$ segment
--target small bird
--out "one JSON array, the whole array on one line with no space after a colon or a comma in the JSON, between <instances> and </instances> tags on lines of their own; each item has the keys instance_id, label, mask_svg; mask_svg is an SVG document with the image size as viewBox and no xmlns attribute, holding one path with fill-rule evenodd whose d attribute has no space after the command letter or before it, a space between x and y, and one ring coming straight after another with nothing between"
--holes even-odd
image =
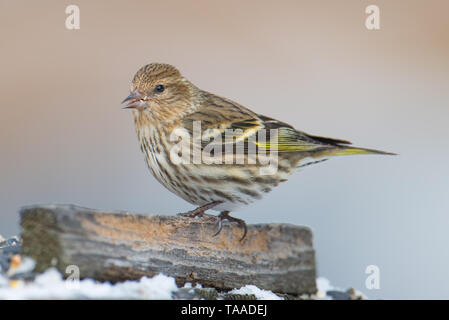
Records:
<instances>
[{"instance_id":1,"label":"small bird","mask_svg":"<svg viewBox=\"0 0 449 320\"><path fill-rule=\"evenodd\" d=\"M138 70L131 83L130 94L122 103L126 103L126 109L132 109L139 143L147 164L154 177L170 191L198 207L188 212L179 214L186 217L211 216L204 213L209 209L221 211L217 217L218 229L216 235L222 230L222 221L237 222L243 229L242 241L248 232L244 220L230 216L230 212L261 198L280 183L286 181L295 170L324 161L331 157L341 155L374 154L392 155L393 153L350 146L349 141L312 135L294 129L291 125L257 113L229 99L202 90L189 81L174 67L168 64L151 63ZM263 171L267 166L267 161L254 161L254 154L274 154L275 171ZM215 162L197 160L192 149L206 155L208 150ZM183 159L188 161L179 161L179 148L190 151ZM195 128L200 124L201 139L195 138ZM181 130L185 135L174 135L175 130ZM227 155L231 149L232 157L224 159ZM232 133L231 139L225 135Z\"/></svg>"}]
</instances>

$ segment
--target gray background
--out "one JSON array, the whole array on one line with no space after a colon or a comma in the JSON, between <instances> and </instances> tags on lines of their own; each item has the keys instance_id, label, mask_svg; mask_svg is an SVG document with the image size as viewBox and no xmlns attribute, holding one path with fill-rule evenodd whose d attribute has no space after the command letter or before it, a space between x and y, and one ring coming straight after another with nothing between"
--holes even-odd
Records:
<instances>
[{"instance_id":1,"label":"gray background","mask_svg":"<svg viewBox=\"0 0 449 320\"><path fill-rule=\"evenodd\" d=\"M131 114L121 109L120 102L128 93L130 80L138 68L149 62L166 62L176 66L199 87L235 100L259 112L288 122L305 132L351 140L356 145L398 152L398 157L364 156L339 158L298 173L263 200L234 214L250 223L283 222L308 225L313 229L320 275L328 277L335 286L359 288L372 298L449 298L448 213L449 206L448 169L449 36L448 1L389 1L225 1L76 1L81 10L81 30L65 30L65 8L71 1L14 1L0 0L0 147L0 235L9 236L19 233L17 211L23 205L52 202L73 203L88 207L152 213L172 214L193 208L160 186L147 170L137 143ZM365 6L376 3L381 9L381 31L368 31L364 26ZM364 269L372 263L380 267L380 290L366 290Z\"/></svg>"}]
</instances>

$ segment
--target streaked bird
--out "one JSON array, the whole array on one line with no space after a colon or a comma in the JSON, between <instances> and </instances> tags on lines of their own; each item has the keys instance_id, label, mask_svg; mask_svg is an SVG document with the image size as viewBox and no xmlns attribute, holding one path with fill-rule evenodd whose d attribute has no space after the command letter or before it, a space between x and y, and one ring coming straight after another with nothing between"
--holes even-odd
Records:
<instances>
[{"instance_id":1,"label":"streaked bird","mask_svg":"<svg viewBox=\"0 0 449 320\"><path fill-rule=\"evenodd\" d=\"M219 211L217 235L222 230L222 220L236 222L244 229L242 240L246 234L246 225L244 221L230 216L230 212L261 198L280 183L285 181L297 169L321 162L338 155L377 154L393 154L376 150L350 146L349 141L312 135L294 129L291 125L257 113L235 102L200 89L187 79L174 67L167 64L151 63L138 70L131 83L130 95L122 102L128 104L125 108L133 110L135 125L139 142L147 164L154 177L170 191L198 207L181 215L189 217L206 216L205 211L211 209ZM232 163L224 161L219 162L194 161L194 152L190 153L186 162L173 161L173 148L180 147L180 138L189 150L199 150L204 153L208 147L212 157L219 153L223 160L227 150L233 150ZM260 161L254 162L253 153L254 149L258 153L267 155L272 153L276 155L275 170L268 172L262 170L267 164ZM195 126L199 122L202 132L207 133L199 140L195 138ZM180 128L189 139L182 140L182 136L173 139L173 133ZM226 137L228 132L233 132L232 140Z\"/></svg>"}]
</instances>

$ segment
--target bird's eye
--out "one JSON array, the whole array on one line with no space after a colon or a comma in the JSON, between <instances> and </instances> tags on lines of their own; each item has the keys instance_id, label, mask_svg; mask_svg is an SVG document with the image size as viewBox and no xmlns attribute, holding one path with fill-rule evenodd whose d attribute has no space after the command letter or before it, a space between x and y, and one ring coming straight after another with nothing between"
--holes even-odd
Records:
<instances>
[{"instance_id":1,"label":"bird's eye","mask_svg":"<svg viewBox=\"0 0 449 320\"><path fill-rule=\"evenodd\" d=\"M159 86L158 84L155 88L155 91L159 93L163 92L165 88L164 87L164 86L159 84Z\"/></svg>"}]
</instances>

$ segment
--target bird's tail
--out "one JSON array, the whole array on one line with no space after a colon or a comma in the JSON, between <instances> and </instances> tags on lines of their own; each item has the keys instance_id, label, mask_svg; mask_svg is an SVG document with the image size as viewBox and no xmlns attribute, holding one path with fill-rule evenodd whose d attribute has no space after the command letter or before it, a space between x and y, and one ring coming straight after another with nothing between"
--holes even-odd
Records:
<instances>
[{"instance_id":1,"label":"bird's tail","mask_svg":"<svg viewBox=\"0 0 449 320\"><path fill-rule=\"evenodd\" d=\"M397 155L393 153L372 149L363 148L339 145L315 151L316 152L311 153L309 157L301 157L295 167L300 169L307 166L325 161L335 156L346 155L357 155L368 154L391 155Z\"/></svg>"},{"instance_id":2,"label":"bird's tail","mask_svg":"<svg viewBox=\"0 0 449 320\"><path fill-rule=\"evenodd\" d=\"M378 150L372 149L363 148L346 146L339 146L341 147L330 149L328 155L336 156L339 155L354 155L369 154L390 155L396 155L398 154Z\"/></svg>"}]
</instances>

